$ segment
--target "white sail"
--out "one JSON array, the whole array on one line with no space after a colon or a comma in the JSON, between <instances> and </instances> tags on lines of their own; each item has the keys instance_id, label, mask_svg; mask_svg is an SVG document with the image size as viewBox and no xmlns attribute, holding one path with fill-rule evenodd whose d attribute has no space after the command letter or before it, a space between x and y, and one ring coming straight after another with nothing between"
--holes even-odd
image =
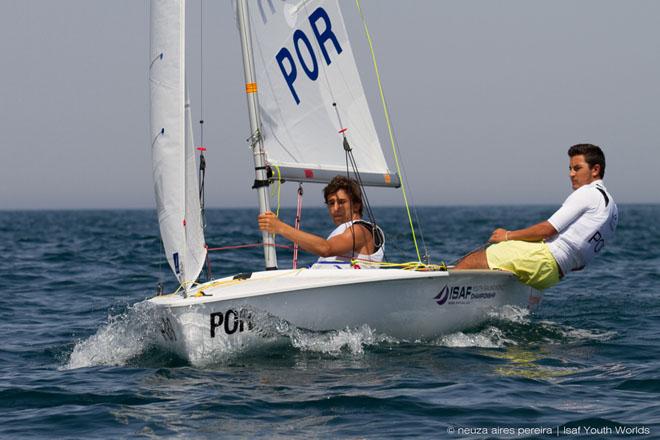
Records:
<instances>
[{"instance_id":1,"label":"white sail","mask_svg":"<svg viewBox=\"0 0 660 440\"><path fill-rule=\"evenodd\" d=\"M249 3L254 45L254 53L264 146L269 164L277 166L287 179L323 182L338 174L346 173L346 155L343 146L342 129L346 136L365 184L371 185L398 186L398 177L388 169L372 119L358 72L338 2L334 0L302 0L296 1L262 0Z\"/></svg>"},{"instance_id":2,"label":"white sail","mask_svg":"<svg viewBox=\"0 0 660 440\"><path fill-rule=\"evenodd\" d=\"M201 222L194 150L189 105L186 109L185 68L185 0L151 0L151 64L150 68L151 124L153 172L158 215L162 240L168 261L179 282L186 286L197 278L204 262L206 253Z\"/></svg>"}]
</instances>

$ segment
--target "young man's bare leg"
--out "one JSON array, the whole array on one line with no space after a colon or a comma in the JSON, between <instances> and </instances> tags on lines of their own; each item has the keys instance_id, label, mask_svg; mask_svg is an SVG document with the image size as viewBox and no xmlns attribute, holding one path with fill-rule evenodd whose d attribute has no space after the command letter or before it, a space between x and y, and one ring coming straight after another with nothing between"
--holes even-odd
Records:
<instances>
[{"instance_id":1,"label":"young man's bare leg","mask_svg":"<svg viewBox=\"0 0 660 440\"><path fill-rule=\"evenodd\" d=\"M455 269L489 269L485 249L480 249L469 254L464 257L456 264Z\"/></svg>"}]
</instances>

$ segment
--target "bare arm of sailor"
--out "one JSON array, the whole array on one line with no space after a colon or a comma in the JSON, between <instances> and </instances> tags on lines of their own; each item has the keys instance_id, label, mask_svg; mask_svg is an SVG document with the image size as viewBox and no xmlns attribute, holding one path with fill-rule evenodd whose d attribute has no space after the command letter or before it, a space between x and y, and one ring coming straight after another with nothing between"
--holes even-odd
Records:
<instances>
[{"instance_id":1,"label":"bare arm of sailor","mask_svg":"<svg viewBox=\"0 0 660 440\"><path fill-rule=\"evenodd\" d=\"M544 221L527 228L509 231L501 228L494 230L489 240L490 243L497 243L505 241L516 240L535 242L549 238L557 234L557 230L548 221ZM467 255L457 262L455 269L489 269L485 248L482 248Z\"/></svg>"},{"instance_id":2,"label":"bare arm of sailor","mask_svg":"<svg viewBox=\"0 0 660 440\"><path fill-rule=\"evenodd\" d=\"M515 240L536 242L550 238L557 234L559 232L548 221L544 221L524 229L514 230L507 230L500 228L494 230L489 240L490 243L498 243L504 241Z\"/></svg>"},{"instance_id":3,"label":"bare arm of sailor","mask_svg":"<svg viewBox=\"0 0 660 440\"><path fill-rule=\"evenodd\" d=\"M351 254L353 249L357 253L364 247L369 245L370 236L366 228L358 225L350 227L343 233L328 240L313 234L298 230L291 226L279 220L275 214L271 212L267 212L258 216L258 221L260 230L279 235L284 237L293 242L297 242L300 247L306 251L324 257L337 256L342 255Z\"/></svg>"}]
</instances>

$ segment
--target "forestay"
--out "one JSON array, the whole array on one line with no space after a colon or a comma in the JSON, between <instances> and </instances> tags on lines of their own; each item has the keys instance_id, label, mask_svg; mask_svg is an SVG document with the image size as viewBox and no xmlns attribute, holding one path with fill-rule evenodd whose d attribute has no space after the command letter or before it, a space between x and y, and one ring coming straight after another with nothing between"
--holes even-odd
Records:
<instances>
[{"instance_id":1,"label":"forestay","mask_svg":"<svg viewBox=\"0 0 660 440\"><path fill-rule=\"evenodd\" d=\"M337 174L346 173L346 160L341 130L346 129L345 133L350 145L363 181L366 185L399 186L397 174L389 172L376 132L360 79L338 2L334 0L283 1L279 0L249 1L251 27L253 34L255 63L262 127L262 135L268 163L278 167L282 177L289 180L326 182Z\"/></svg>"},{"instance_id":2,"label":"forestay","mask_svg":"<svg viewBox=\"0 0 660 440\"><path fill-rule=\"evenodd\" d=\"M185 0L151 0L151 60L150 73L152 154L154 183L161 236L169 264L181 284L187 288L198 276L205 261L206 251L203 234L196 168L196 160L192 134L192 123L185 83Z\"/></svg>"}]
</instances>

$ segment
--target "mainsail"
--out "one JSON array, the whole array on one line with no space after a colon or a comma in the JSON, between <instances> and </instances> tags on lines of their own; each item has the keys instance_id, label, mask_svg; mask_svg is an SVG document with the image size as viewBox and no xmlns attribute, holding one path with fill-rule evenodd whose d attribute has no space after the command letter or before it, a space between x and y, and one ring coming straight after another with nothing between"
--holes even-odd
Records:
<instances>
[{"instance_id":1,"label":"mainsail","mask_svg":"<svg viewBox=\"0 0 660 440\"><path fill-rule=\"evenodd\" d=\"M371 116L337 0L305 0L291 1L261 0L249 2L251 26L254 44L253 51L257 80L259 99L263 142L267 161L286 180L326 182L336 175L347 173L347 159L342 136L347 138L364 184L378 186L399 186L397 174L389 171Z\"/></svg>"},{"instance_id":2,"label":"mainsail","mask_svg":"<svg viewBox=\"0 0 660 440\"><path fill-rule=\"evenodd\" d=\"M204 264L206 253L202 225L196 168L196 160L192 134L192 123L185 81L185 0L151 0L151 56L150 77L152 154L154 183L161 236L169 264L181 284L187 287L197 278Z\"/></svg>"}]
</instances>

